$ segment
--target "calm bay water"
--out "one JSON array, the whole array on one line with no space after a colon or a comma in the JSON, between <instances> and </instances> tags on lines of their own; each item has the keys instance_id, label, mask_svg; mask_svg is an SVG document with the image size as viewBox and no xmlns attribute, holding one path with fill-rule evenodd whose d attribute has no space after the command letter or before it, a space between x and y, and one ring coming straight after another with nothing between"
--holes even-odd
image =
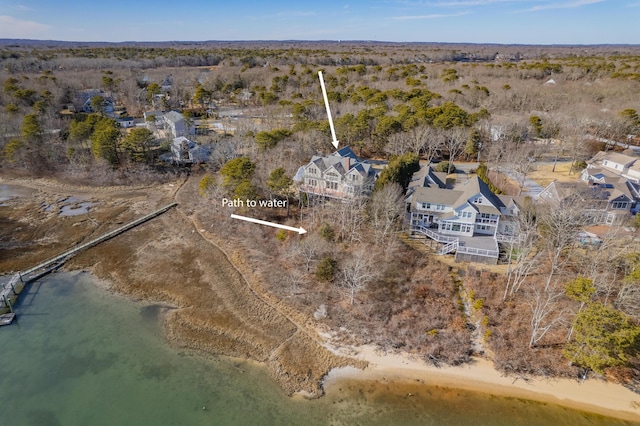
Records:
<instances>
[{"instance_id":1,"label":"calm bay water","mask_svg":"<svg viewBox=\"0 0 640 426\"><path fill-rule=\"evenodd\" d=\"M159 321L162 307L143 305L111 294L95 284L91 275L84 273L58 273L27 287L18 306L19 324L0 329L0 424L29 425L380 425L547 425L608 425L628 423L550 405L457 390L417 385L413 387L386 387L375 383L344 381L332 388L324 398L311 401L287 398L262 369L244 361L199 356L170 347L166 342Z\"/></svg>"}]
</instances>

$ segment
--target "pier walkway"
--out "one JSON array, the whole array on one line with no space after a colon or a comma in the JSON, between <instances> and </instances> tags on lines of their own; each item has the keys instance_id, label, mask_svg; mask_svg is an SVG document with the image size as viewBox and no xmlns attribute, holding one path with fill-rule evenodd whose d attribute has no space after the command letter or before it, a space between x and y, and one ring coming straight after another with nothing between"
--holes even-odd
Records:
<instances>
[{"instance_id":1,"label":"pier walkway","mask_svg":"<svg viewBox=\"0 0 640 426\"><path fill-rule=\"evenodd\" d=\"M166 212L178 204L174 202L155 211L126 224L88 242L78 245L71 249L53 258L47 260L29 269L14 274L7 283L1 285L0 290L0 309L8 308L11 312L0 316L0 325L7 325L11 323L15 317L13 306L24 284L36 279L60 267L70 258L76 254L84 250L99 244L125 232Z\"/></svg>"}]
</instances>

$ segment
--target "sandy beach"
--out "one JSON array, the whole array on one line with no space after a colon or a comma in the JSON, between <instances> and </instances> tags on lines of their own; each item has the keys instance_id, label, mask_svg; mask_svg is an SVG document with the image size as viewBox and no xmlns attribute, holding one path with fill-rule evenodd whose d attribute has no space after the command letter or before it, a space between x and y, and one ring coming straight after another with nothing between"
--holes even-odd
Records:
<instances>
[{"instance_id":1,"label":"sandy beach","mask_svg":"<svg viewBox=\"0 0 640 426\"><path fill-rule=\"evenodd\" d=\"M582 382L570 379L529 377L525 378L504 375L495 369L491 361L476 356L471 363L456 367L449 366L438 368L404 354L381 353L372 346L354 347L351 356L368 362L369 366L363 370L350 367L334 369L325 378L325 388L329 392L343 380L357 380L381 382L410 383L421 383L427 385L440 386L550 403L627 420L640 422L640 395L620 385L593 378Z\"/></svg>"}]
</instances>

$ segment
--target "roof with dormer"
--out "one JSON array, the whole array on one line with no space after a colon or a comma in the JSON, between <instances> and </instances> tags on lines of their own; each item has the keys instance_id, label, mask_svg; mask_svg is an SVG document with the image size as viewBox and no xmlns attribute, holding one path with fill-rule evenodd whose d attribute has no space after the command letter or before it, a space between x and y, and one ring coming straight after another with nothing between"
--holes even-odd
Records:
<instances>
[{"instance_id":1,"label":"roof with dormer","mask_svg":"<svg viewBox=\"0 0 640 426\"><path fill-rule=\"evenodd\" d=\"M512 197L506 196L499 197L491 191L486 183L481 180L476 176L474 176L454 189L441 188L434 185L428 186L414 187L413 191L407 199L407 202L410 202L413 210L417 203L422 203L426 202L436 204L441 204L452 207L455 210L461 209L470 206L480 213L499 214L510 205L514 201ZM473 203L473 199L480 194L486 202L484 203Z\"/></svg>"},{"instance_id":2,"label":"roof with dormer","mask_svg":"<svg viewBox=\"0 0 640 426\"><path fill-rule=\"evenodd\" d=\"M308 168L312 164L319 169L321 173L325 173L331 168L343 176L352 172L356 172L365 177L371 177L375 176L376 172L372 165L365 160L360 160L352 150L350 147L344 147L327 156L314 156L304 169Z\"/></svg>"}]
</instances>

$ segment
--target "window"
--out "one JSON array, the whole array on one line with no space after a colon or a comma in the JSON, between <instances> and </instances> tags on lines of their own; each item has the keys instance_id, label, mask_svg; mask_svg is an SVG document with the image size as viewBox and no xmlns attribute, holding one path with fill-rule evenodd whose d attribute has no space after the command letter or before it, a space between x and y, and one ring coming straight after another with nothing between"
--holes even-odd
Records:
<instances>
[{"instance_id":1,"label":"window","mask_svg":"<svg viewBox=\"0 0 640 426\"><path fill-rule=\"evenodd\" d=\"M478 196L474 198L473 201L474 204L481 204L482 202L482 196Z\"/></svg>"},{"instance_id":2,"label":"window","mask_svg":"<svg viewBox=\"0 0 640 426\"><path fill-rule=\"evenodd\" d=\"M615 209L626 209L628 204L627 202L613 202L612 204L612 208Z\"/></svg>"},{"instance_id":3,"label":"window","mask_svg":"<svg viewBox=\"0 0 640 426\"><path fill-rule=\"evenodd\" d=\"M307 184L310 186L317 186L317 180L313 179L307 179Z\"/></svg>"},{"instance_id":4,"label":"window","mask_svg":"<svg viewBox=\"0 0 640 426\"><path fill-rule=\"evenodd\" d=\"M436 206L436 210L443 210L445 209L445 205L441 204L437 204Z\"/></svg>"},{"instance_id":5,"label":"window","mask_svg":"<svg viewBox=\"0 0 640 426\"><path fill-rule=\"evenodd\" d=\"M327 173L326 176L326 180L329 181L335 182L339 181L339 177L337 174L333 173Z\"/></svg>"},{"instance_id":6,"label":"window","mask_svg":"<svg viewBox=\"0 0 640 426\"><path fill-rule=\"evenodd\" d=\"M311 167L307 169L308 173L312 175L316 175L317 174L317 170L315 168Z\"/></svg>"},{"instance_id":7,"label":"window","mask_svg":"<svg viewBox=\"0 0 640 426\"><path fill-rule=\"evenodd\" d=\"M338 188L338 183L336 182L327 182L326 187L331 190L337 190Z\"/></svg>"}]
</instances>

